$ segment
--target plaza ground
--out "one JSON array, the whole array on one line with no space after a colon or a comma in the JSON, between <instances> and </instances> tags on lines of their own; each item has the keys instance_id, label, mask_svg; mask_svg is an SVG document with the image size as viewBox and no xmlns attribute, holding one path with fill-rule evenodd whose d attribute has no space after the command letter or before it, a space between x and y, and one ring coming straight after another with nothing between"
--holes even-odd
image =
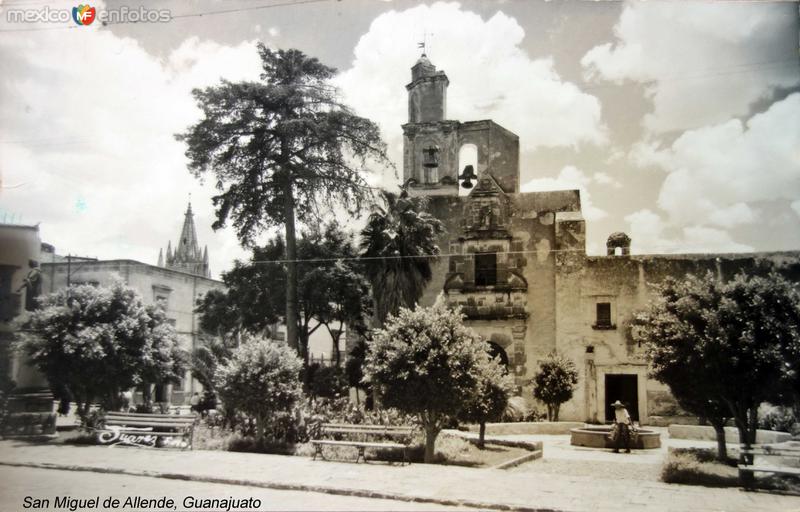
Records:
<instances>
[{"instance_id":1,"label":"plaza ground","mask_svg":"<svg viewBox=\"0 0 800 512\"><path fill-rule=\"evenodd\" d=\"M181 488L189 480L210 497L217 490L212 484L304 493L297 496L286 495L287 506L277 508L290 509L296 496L301 508L320 509L316 503L331 503L329 510L336 509L335 498L356 498L368 500L348 502L343 508L358 510L382 509L407 511L409 505L419 505L421 509L433 509L443 505L491 509L580 511L587 510L607 511L625 509L641 511L800 511L800 497L760 492L747 492L737 488L714 488L668 484L659 481L660 468L668 446L714 446L711 442L669 439L665 429L661 429L663 446L659 450L635 451L631 454L614 454L609 451L569 446L569 436L501 436L505 438L544 441L544 457L509 470L483 469L421 464L399 465L326 461L313 461L308 458L198 450L186 452L106 447L35 444L9 440L0 442L0 468L15 471L38 471L38 479L29 483L15 483L17 493L25 491L27 485L46 485L51 479L56 487L64 478L62 469L71 469L87 485L101 478L116 476L133 485L143 485L139 479L157 477L167 487ZM302 504L303 495L309 500L307 507ZM373 499L392 500L376 504Z\"/></svg>"},{"instance_id":2,"label":"plaza ground","mask_svg":"<svg viewBox=\"0 0 800 512\"><path fill-rule=\"evenodd\" d=\"M322 493L295 491L284 491L253 487L188 481L179 481L160 478L77 472L60 470L0 466L0 510L7 512L22 510L25 497L50 499L51 507L55 496L71 496L76 498L115 497L123 503L128 496L138 496L147 499L155 499L165 496L174 500L180 511L182 501L187 497L217 498L222 499L232 497L238 499L254 498L260 500L261 504L258 510L271 511L275 510L290 511L298 510L341 511L351 510L374 511L396 510L402 511L445 510L461 510L457 508L437 505L344 496L333 496Z\"/></svg>"}]
</instances>

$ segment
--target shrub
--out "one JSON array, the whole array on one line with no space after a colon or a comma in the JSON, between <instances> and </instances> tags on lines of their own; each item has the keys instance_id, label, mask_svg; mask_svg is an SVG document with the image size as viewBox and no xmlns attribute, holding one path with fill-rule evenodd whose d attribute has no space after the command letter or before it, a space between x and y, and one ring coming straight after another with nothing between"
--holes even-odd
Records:
<instances>
[{"instance_id":1,"label":"shrub","mask_svg":"<svg viewBox=\"0 0 800 512\"><path fill-rule=\"evenodd\" d=\"M739 485L738 473L734 461L733 466L716 461L716 453L711 450L687 449L670 449L667 459L663 467L661 477L664 482L673 483L719 487L735 487Z\"/></svg>"},{"instance_id":2,"label":"shrub","mask_svg":"<svg viewBox=\"0 0 800 512\"><path fill-rule=\"evenodd\" d=\"M796 417L792 408L788 407L774 406L768 406L759 420L759 428L767 430L795 433L797 429L794 427L798 422Z\"/></svg>"},{"instance_id":3,"label":"shrub","mask_svg":"<svg viewBox=\"0 0 800 512\"><path fill-rule=\"evenodd\" d=\"M300 382L298 377L302 364L294 352L284 343L250 337L243 340L242 344L234 350L229 360L218 368L216 380L218 393L229 415L235 419L234 413L242 413L255 421L256 436L260 443L264 441L267 427L271 420L281 413L292 411L294 406L302 397Z\"/></svg>"}]
</instances>

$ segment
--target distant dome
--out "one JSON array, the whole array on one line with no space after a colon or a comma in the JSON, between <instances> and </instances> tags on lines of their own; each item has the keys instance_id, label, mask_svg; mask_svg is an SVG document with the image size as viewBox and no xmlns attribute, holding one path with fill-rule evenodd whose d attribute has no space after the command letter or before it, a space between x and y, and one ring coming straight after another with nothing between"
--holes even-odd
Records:
<instances>
[{"instance_id":1,"label":"distant dome","mask_svg":"<svg viewBox=\"0 0 800 512\"><path fill-rule=\"evenodd\" d=\"M628 245L630 244L631 240L624 232L614 232L609 236L607 241L607 245L613 245L617 246Z\"/></svg>"}]
</instances>

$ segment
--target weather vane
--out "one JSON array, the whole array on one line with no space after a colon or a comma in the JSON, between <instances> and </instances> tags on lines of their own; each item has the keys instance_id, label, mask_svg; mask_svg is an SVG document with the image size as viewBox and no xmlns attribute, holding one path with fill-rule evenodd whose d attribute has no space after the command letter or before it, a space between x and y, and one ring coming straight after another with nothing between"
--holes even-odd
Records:
<instances>
[{"instance_id":1,"label":"weather vane","mask_svg":"<svg viewBox=\"0 0 800 512\"><path fill-rule=\"evenodd\" d=\"M423 49L422 50L423 55L426 55L428 50L430 46L429 36L435 35L431 33L429 34L426 29L423 34L423 39L422 41L417 43L419 49Z\"/></svg>"}]
</instances>

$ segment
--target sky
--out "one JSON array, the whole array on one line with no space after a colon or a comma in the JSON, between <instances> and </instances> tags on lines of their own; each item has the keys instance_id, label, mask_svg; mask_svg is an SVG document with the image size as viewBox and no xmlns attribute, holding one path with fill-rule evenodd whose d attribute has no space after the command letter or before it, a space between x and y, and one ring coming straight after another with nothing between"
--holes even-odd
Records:
<instances>
[{"instance_id":1,"label":"sky","mask_svg":"<svg viewBox=\"0 0 800 512\"><path fill-rule=\"evenodd\" d=\"M170 11L167 22L78 25L74 22L10 22L10 10L70 10L76 4L59 0L0 0L0 220L40 225L41 237L61 254L130 259L156 264L159 249L177 240L190 196L200 243L208 246L212 273L217 276L247 254L229 228L212 231L214 180L200 181L188 172L184 145L173 137L201 118L189 91L228 80L257 80L261 70L255 44L260 41L272 48L297 48L340 70L333 82L356 112L377 122L400 170L410 68L419 56L418 42L426 38L428 58L449 76L448 119L465 120L492 119L521 137L521 191L581 189L589 254L602 254L609 233L628 232L635 254L800 250L800 63L798 57L798 3L698 2L469 1L453 2L326 0L190 0L139 3L125 0L91 3L100 12L128 7ZM383 170L369 179L391 189L397 187L399 176Z\"/></svg>"}]
</instances>

